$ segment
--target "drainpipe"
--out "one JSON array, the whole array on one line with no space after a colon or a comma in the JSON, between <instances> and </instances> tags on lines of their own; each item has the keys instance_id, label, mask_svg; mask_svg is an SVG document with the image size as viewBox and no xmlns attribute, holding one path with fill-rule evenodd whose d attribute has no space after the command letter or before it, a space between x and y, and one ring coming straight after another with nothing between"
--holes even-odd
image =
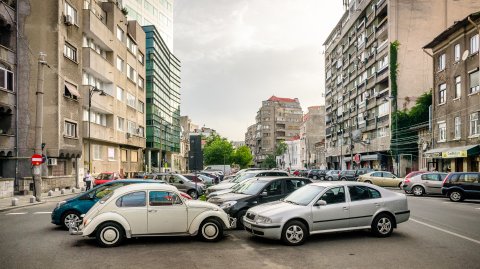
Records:
<instances>
[{"instance_id":1,"label":"drainpipe","mask_svg":"<svg viewBox=\"0 0 480 269\"><path fill-rule=\"evenodd\" d=\"M429 131L431 132L430 136L431 142L430 144L432 149L435 147L434 130L433 116L433 112L435 105L435 87L433 87L432 92L432 105L430 106L429 113L429 120L431 129ZM432 63L433 61L433 54L431 54L428 52L427 52L425 48L422 48L423 52L429 56L431 59L432 57ZM434 69L435 68L433 63L432 65L432 74L436 73L435 72ZM436 163L435 165L435 169L438 169L438 165ZM427 163L427 170L429 169L428 162ZM433 81L434 83L434 78Z\"/></svg>"},{"instance_id":2,"label":"drainpipe","mask_svg":"<svg viewBox=\"0 0 480 269\"><path fill-rule=\"evenodd\" d=\"M19 97L18 88L18 84L19 78L18 80L19 59L18 61L19 53L19 25L18 27L19 19L19 1L16 1L15 8L15 21L16 38L15 67L15 104L15 158L15 169L14 188L14 192L17 185L18 187L18 155L19 151L18 146L18 135L19 137L18 130L18 95Z\"/></svg>"}]
</instances>

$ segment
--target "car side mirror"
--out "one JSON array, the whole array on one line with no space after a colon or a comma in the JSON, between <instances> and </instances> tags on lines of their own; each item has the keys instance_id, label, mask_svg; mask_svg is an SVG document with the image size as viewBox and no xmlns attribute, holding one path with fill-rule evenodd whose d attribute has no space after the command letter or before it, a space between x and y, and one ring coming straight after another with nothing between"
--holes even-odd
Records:
<instances>
[{"instance_id":1,"label":"car side mirror","mask_svg":"<svg viewBox=\"0 0 480 269\"><path fill-rule=\"evenodd\" d=\"M315 206L323 206L327 205L327 202L324 200L318 200L315 204Z\"/></svg>"},{"instance_id":2,"label":"car side mirror","mask_svg":"<svg viewBox=\"0 0 480 269\"><path fill-rule=\"evenodd\" d=\"M260 195L262 197L266 197L268 195L267 191L263 191Z\"/></svg>"}]
</instances>

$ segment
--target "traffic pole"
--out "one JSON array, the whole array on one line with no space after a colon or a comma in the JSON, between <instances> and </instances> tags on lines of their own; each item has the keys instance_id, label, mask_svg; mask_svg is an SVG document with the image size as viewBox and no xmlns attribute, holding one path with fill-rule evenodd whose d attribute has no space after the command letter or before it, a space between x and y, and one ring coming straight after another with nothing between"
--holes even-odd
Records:
<instances>
[{"instance_id":1,"label":"traffic pole","mask_svg":"<svg viewBox=\"0 0 480 269\"><path fill-rule=\"evenodd\" d=\"M44 90L43 92L44 80L44 66L48 64L45 59L47 54L40 52L38 60L38 76L37 80L36 103L35 144L35 153L42 155L42 141L43 119L43 98ZM42 184L42 180L41 175L42 165L33 166L33 176L35 191L35 196L37 201L40 202L41 200Z\"/></svg>"}]
</instances>

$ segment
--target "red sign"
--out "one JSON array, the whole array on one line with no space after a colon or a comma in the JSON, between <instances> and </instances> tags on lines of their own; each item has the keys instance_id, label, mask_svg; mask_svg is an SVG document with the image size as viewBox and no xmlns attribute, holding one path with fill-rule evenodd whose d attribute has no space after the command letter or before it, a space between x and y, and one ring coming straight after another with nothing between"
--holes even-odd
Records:
<instances>
[{"instance_id":1,"label":"red sign","mask_svg":"<svg viewBox=\"0 0 480 269\"><path fill-rule=\"evenodd\" d=\"M358 165L360 162L361 157L360 154L357 154L354 156L354 160Z\"/></svg>"},{"instance_id":2,"label":"red sign","mask_svg":"<svg viewBox=\"0 0 480 269\"><path fill-rule=\"evenodd\" d=\"M37 166L42 164L43 163L43 159L41 154L33 154L31 158L31 163L33 166Z\"/></svg>"}]
</instances>

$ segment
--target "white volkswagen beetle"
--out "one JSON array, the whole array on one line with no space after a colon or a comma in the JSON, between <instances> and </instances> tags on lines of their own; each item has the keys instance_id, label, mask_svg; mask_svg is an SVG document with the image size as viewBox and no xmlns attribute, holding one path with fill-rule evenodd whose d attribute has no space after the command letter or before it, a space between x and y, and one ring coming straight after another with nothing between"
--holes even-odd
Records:
<instances>
[{"instance_id":1,"label":"white volkswagen beetle","mask_svg":"<svg viewBox=\"0 0 480 269\"><path fill-rule=\"evenodd\" d=\"M183 199L176 187L162 184L143 183L145 184L133 184L119 188L104 197L91 208L83 218L83 223L78 227L73 226L70 230L70 234L95 237L100 246L105 247L118 246L126 238L148 236L163 236L168 235L191 236L197 235L205 241L219 241L223 236L223 230L235 227L236 220L230 217L221 209L217 206L208 202Z\"/></svg>"}]
</instances>

